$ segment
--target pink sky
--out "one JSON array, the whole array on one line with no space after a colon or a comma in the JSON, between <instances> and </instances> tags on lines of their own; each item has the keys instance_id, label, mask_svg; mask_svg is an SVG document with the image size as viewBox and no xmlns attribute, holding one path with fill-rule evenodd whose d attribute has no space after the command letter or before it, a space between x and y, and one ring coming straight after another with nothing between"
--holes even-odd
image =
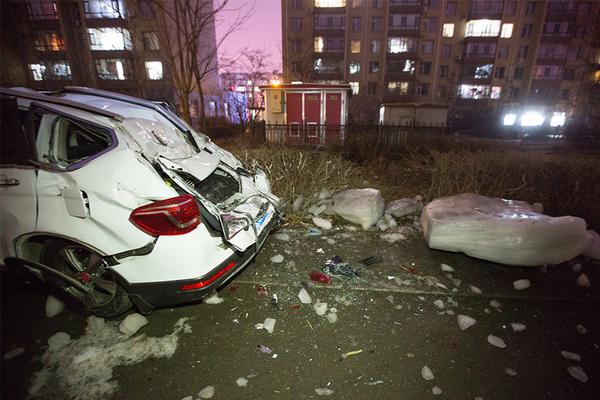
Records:
<instances>
[{"instance_id":1,"label":"pink sky","mask_svg":"<svg viewBox=\"0 0 600 400\"><path fill-rule=\"evenodd\" d=\"M235 15L247 11L254 3L255 5L253 14L242 27L239 31L237 31L230 35L219 50L219 56L232 57L242 49L248 47L252 49L259 49L271 54L270 61L274 69L281 70L281 0L230 0L227 9L240 10L224 12L221 20L218 19L216 28L217 40L219 40L227 29L229 20L235 19ZM220 1L216 0L215 3Z\"/></svg>"}]
</instances>

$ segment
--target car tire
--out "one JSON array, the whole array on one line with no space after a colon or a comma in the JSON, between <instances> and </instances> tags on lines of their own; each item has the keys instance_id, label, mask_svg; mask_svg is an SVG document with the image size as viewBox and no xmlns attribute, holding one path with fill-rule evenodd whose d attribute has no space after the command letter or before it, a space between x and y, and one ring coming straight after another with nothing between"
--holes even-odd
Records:
<instances>
[{"instance_id":1,"label":"car tire","mask_svg":"<svg viewBox=\"0 0 600 400\"><path fill-rule=\"evenodd\" d=\"M44 279L54 288L59 290L70 306L80 313L89 314L105 318L115 317L122 314L131 308L132 304L126 291L119 285L111 271L101 268L95 273L93 266L103 262L100 255L87 247L71 242L63 240L49 240L44 243L40 255L40 262L66 275L78 280L90 290L85 292L65 281L55 274L43 272Z\"/></svg>"}]
</instances>

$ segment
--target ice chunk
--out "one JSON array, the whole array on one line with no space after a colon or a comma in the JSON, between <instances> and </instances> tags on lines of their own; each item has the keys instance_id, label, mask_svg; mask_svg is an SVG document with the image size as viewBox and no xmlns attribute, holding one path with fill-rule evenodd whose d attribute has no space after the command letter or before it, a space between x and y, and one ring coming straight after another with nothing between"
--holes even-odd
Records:
<instances>
[{"instance_id":1,"label":"ice chunk","mask_svg":"<svg viewBox=\"0 0 600 400\"><path fill-rule=\"evenodd\" d=\"M105 329L106 323L104 319L99 317L93 316L88 316L87 321L86 332L91 333L99 333L103 331Z\"/></svg>"},{"instance_id":2,"label":"ice chunk","mask_svg":"<svg viewBox=\"0 0 600 400\"><path fill-rule=\"evenodd\" d=\"M577 332L581 334L586 334L587 330L586 329L583 325L579 324L576 327Z\"/></svg>"},{"instance_id":3,"label":"ice chunk","mask_svg":"<svg viewBox=\"0 0 600 400\"><path fill-rule=\"evenodd\" d=\"M568 366L567 369L568 373L574 378L583 383L585 383L588 381L588 377L582 367L578 366Z\"/></svg>"},{"instance_id":4,"label":"ice chunk","mask_svg":"<svg viewBox=\"0 0 600 400\"><path fill-rule=\"evenodd\" d=\"M276 319L272 318L266 318L263 324L263 329L267 330L271 335L273 332L276 321Z\"/></svg>"},{"instance_id":5,"label":"ice chunk","mask_svg":"<svg viewBox=\"0 0 600 400\"><path fill-rule=\"evenodd\" d=\"M314 390L317 395L320 396L329 396L333 394L334 393L333 390L326 388L315 388Z\"/></svg>"},{"instance_id":6,"label":"ice chunk","mask_svg":"<svg viewBox=\"0 0 600 400\"><path fill-rule=\"evenodd\" d=\"M325 200L331 198L332 194L332 192L326 188L323 188L320 192L318 196L318 199L321 200Z\"/></svg>"},{"instance_id":7,"label":"ice chunk","mask_svg":"<svg viewBox=\"0 0 600 400\"><path fill-rule=\"evenodd\" d=\"M246 387L248 383L248 379L245 378L245 377L241 377L236 380L236 384L240 387Z\"/></svg>"},{"instance_id":8,"label":"ice chunk","mask_svg":"<svg viewBox=\"0 0 600 400\"><path fill-rule=\"evenodd\" d=\"M389 303L394 304L394 296L392 295L390 295L386 297L386 299Z\"/></svg>"},{"instance_id":9,"label":"ice chunk","mask_svg":"<svg viewBox=\"0 0 600 400\"><path fill-rule=\"evenodd\" d=\"M4 360L8 360L16 357L24 353L25 353L25 349L22 347L18 347L5 353L3 357Z\"/></svg>"},{"instance_id":10,"label":"ice chunk","mask_svg":"<svg viewBox=\"0 0 600 400\"><path fill-rule=\"evenodd\" d=\"M213 397L215 393L215 389L214 386L208 386L204 388L198 393L198 397L201 399L209 399Z\"/></svg>"},{"instance_id":11,"label":"ice chunk","mask_svg":"<svg viewBox=\"0 0 600 400\"><path fill-rule=\"evenodd\" d=\"M148 319L138 313L134 313L129 315L121 322L119 326L119 330L124 334L128 336L131 336L148 323Z\"/></svg>"},{"instance_id":12,"label":"ice chunk","mask_svg":"<svg viewBox=\"0 0 600 400\"><path fill-rule=\"evenodd\" d=\"M514 369L510 368L506 368L505 371L506 374L510 376L516 376L517 374L517 373Z\"/></svg>"},{"instance_id":13,"label":"ice chunk","mask_svg":"<svg viewBox=\"0 0 600 400\"><path fill-rule=\"evenodd\" d=\"M466 315L459 315L461 314L457 315L457 322L460 329L464 331L465 330L470 327L476 324L476 319Z\"/></svg>"},{"instance_id":14,"label":"ice chunk","mask_svg":"<svg viewBox=\"0 0 600 400\"><path fill-rule=\"evenodd\" d=\"M432 394L434 395L438 395L442 394L442 390L439 387L435 386L432 389Z\"/></svg>"},{"instance_id":15,"label":"ice chunk","mask_svg":"<svg viewBox=\"0 0 600 400\"><path fill-rule=\"evenodd\" d=\"M442 263L440 266L442 272L453 272L455 271L450 265Z\"/></svg>"},{"instance_id":16,"label":"ice chunk","mask_svg":"<svg viewBox=\"0 0 600 400\"><path fill-rule=\"evenodd\" d=\"M312 301L310 296L306 290L306 289L302 288L298 294L298 296L299 300L304 304L310 304Z\"/></svg>"},{"instance_id":17,"label":"ice chunk","mask_svg":"<svg viewBox=\"0 0 600 400\"><path fill-rule=\"evenodd\" d=\"M472 293L477 294L482 294L481 288L480 290L478 287L471 285L469 285L469 287Z\"/></svg>"},{"instance_id":18,"label":"ice chunk","mask_svg":"<svg viewBox=\"0 0 600 400\"><path fill-rule=\"evenodd\" d=\"M333 204L332 209L337 215L350 222L362 225L363 229L367 229L374 225L383 215L384 207L384 201L379 190L369 188L364 189L351 189L336 193L333 197Z\"/></svg>"},{"instance_id":19,"label":"ice chunk","mask_svg":"<svg viewBox=\"0 0 600 400\"><path fill-rule=\"evenodd\" d=\"M338 319L338 317L336 313L330 313L326 315L326 319L331 323L336 323Z\"/></svg>"},{"instance_id":20,"label":"ice chunk","mask_svg":"<svg viewBox=\"0 0 600 400\"><path fill-rule=\"evenodd\" d=\"M205 304L209 304L212 305L221 303L225 300L223 298L219 297L218 293L215 292L210 296L204 299L203 301Z\"/></svg>"},{"instance_id":21,"label":"ice chunk","mask_svg":"<svg viewBox=\"0 0 600 400\"><path fill-rule=\"evenodd\" d=\"M526 325L522 323L512 323L510 324L514 332L520 332L526 330Z\"/></svg>"},{"instance_id":22,"label":"ice chunk","mask_svg":"<svg viewBox=\"0 0 600 400\"><path fill-rule=\"evenodd\" d=\"M321 302L317 300L318 301L313 304L313 307L317 315L322 316L326 313L328 307L326 302Z\"/></svg>"},{"instance_id":23,"label":"ice chunk","mask_svg":"<svg viewBox=\"0 0 600 400\"><path fill-rule=\"evenodd\" d=\"M589 279L585 273L581 273L577 279L576 282L578 286L583 287L590 287L591 285Z\"/></svg>"},{"instance_id":24,"label":"ice chunk","mask_svg":"<svg viewBox=\"0 0 600 400\"><path fill-rule=\"evenodd\" d=\"M424 380L432 380L434 379L434 375L431 369L427 366L423 366L421 370L421 374Z\"/></svg>"},{"instance_id":25,"label":"ice chunk","mask_svg":"<svg viewBox=\"0 0 600 400\"><path fill-rule=\"evenodd\" d=\"M274 235L275 239L282 241L289 241L290 239L290 238L289 234L285 233L286 232L282 232Z\"/></svg>"},{"instance_id":26,"label":"ice chunk","mask_svg":"<svg viewBox=\"0 0 600 400\"><path fill-rule=\"evenodd\" d=\"M332 225L331 221L323 218L317 217L313 217L312 220L313 224L319 228L326 230L332 229Z\"/></svg>"},{"instance_id":27,"label":"ice chunk","mask_svg":"<svg viewBox=\"0 0 600 400\"><path fill-rule=\"evenodd\" d=\"M294 212L298 212L302 207L304 200L304 196L302 195L298 195L300 196L297 196L293 203L292 208Z\"/></svg>"},{"instance_id":28,"label":"ice chunk","mask_svg":"<svg viewBox=\"0 0 600 400\"><path fill-rule=\"evenodd\" d=\"M433 302L433 303L437 308L442 309L443 309L445 305L444 306L444 302L440 299L438 299Z\"/></svg>"},{"instance_id":29,"label":"ice chunk","mask_svg":"<svg viewBox=\"0 0 600 400\"><path fill-rule=\"evenodd\" d=\"M501 348L505 348L506 346L504 340L496 336L492 335L488 335L487 340L491 345Z\"/></svg>"},{"instance_id":30,"label":"ice chunk","mask_svg":"<svg viewBox=\"0 0 600 400\"><path fill-rule=\"evenodd\" d=\"M582 268L582 265L578 263L578 264L573 265L572 270L575 272L581 272Z\"/></svg>"},{"instance_id":31,"label":"ice chunk","mask_svg":"<svg viewBox=\"0 0 600 400\"><path fill-rule=\"evenodd\" d=\"M468 255L504 264L522 266L536 266L546 264L556 264L572 259L588 248L593 238L585 230L586 223L583 219L575 217L551 217L537 213L526 202L484 197L476 194L467 193L459 195L441 198L426 205L421 218L421 225L429 247L441 250L463 252Z\"/></svg>"},{"instance_id":32,"label":"ice chunk","mask_svg":"<svg viewBox=\"0 0 600 400\"><path fill-rule=\"evenodd\" d=\"M562 350L564 351L561 351L561 355L566 359L575 361L580 362L581 360L581 356L578 354L572 352L566 351Z\"/></svg>"},{"instance_id":33,"label":"ice chunk","mask_svg":"<svg viewBox=\"0 0 600 400\"><path fill-rule=\"evenodd\" d=\"M513 286L515 290L522 290L526 289L530 287L530 281L527 279L521 279L513 282Z\"/></svg>"},{"instance_id":34,"label":"ice chunk","mask_svg":"<svg viewBox=\"0 0 600 400\"><path fill-rule=\"evenodd\" d=\"M491 306L496 309L500 309L501 307L501 303L496 300L491 300L490 303Z\"/></svg>"},{"instance_id":35,"label":"ice chunk","mask_svg":"<svg viewBox=\"0 0 600 400\"><path fill-rule=\"evenodd\" d=\"M55 350L59 349L65 345L71 340L70 335L64 332L57 332L57 333L53 335L49 338L47 342L50 350Z\"/></svg>"},{"instance_id":36,"label":"ice chunk","mask_svg":"<svg viewBox=\"0 0 600 400\"><path fill-rule=\"evenodd\" d=\"M415 213L422 209L422 204L418 200L410 198L402 198L404 199L394 200L389 203L388 204L385 209L385 214L391 215L398 218Z\"/></svg>"},{"instance_id":37,"label":"ice chunk","mask_svg":"<svg viewBox=\"0 0 600 400\"><path fill-rule=\"evenodd\" d=\"M382 234L381 233L380 238L392 244L401 240L406 240L406 237L400 233L385 233L387 234Z\"/></svg>"},{"instance_id":38,"label":"ice chunk","mask_svg":"<svg viewBox=\"0 0 600 400\"><path fill-rule=\"evenodd\" d=\"M279 254L272 256L270 259L272 263L280 263L284 261L284 256L280 254Z\"/></svg>"},{"instance_id":39,"label":"ice chunk","mask_svg":"<svg viewBox=\"0 0 600 400\"><path fill-rule=\"evenodd\" d=\"M61 313L65 308L65 304L54 296L51 295L47 297L45 305L46 315L47 318L51 318Z\"/></svg>"},{"instance_id":40,"label":"ice chunk","mask_svg":"<svg viewBox=\"0 0 600 400\"><path fill-rule=\"evenodd\" d=\"M592 240L590 244L581 254L582 256L590 258L596 260L600 260L600 234L592 230L587 230L588 233Z\"/></svg>"}]
</instances>

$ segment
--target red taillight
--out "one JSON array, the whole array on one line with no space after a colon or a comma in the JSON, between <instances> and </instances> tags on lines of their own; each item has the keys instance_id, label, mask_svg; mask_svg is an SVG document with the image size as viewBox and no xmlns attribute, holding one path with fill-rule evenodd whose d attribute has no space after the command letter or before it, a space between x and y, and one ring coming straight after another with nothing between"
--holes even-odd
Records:
<instances>
[{"instance_id":1,"label":"red taillight","mask_svg":"<svg viewBox=\"0 0 600 400\"><path fill-rule=\"evenodd\" d=\"M134 210L130 216L130 221L140 229L148 234L152 236L169 235L179 235L187 233L195 229L200 223L200 213L194 197L188 194L184 194L173 198L157 201L140 207Z\"/></svg>"},{"instance_id":2,"label":"red taillight","mask_svg":"<svg viewBox=\"0 0 600 400\"><path fill-rule=\"evenodd\" d=\"M232 269L236 266L236 262L231 262L226 266L218 271L217 273L205 280L198 282L190 284L185 285L180 288L181 291L186 291L198 289L205 287L209 285L215 281L224 274Z\"/></svg>"}]
</instances>

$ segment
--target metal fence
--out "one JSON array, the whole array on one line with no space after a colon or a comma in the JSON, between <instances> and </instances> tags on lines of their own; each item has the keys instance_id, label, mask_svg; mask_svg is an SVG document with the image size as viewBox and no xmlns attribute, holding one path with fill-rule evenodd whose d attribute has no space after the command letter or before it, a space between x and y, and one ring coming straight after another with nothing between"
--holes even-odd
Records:
<instances>
[{"instance_id":1,"label":"metal fence","mask_svg":"<svg viewBox=\"0 0 600 400\"><path fill-rule=\"evenodd\" d=\"M335 125L301 124L280 125L276 124L265 124L258 129L268 143L278 143L291 145L312 146L339 146L351 143L367 143L380 146L394 146L401 145L410 139L440 137L448 134L448 129L444 126L393 125Z\"/></svg>"}]
</instances>

